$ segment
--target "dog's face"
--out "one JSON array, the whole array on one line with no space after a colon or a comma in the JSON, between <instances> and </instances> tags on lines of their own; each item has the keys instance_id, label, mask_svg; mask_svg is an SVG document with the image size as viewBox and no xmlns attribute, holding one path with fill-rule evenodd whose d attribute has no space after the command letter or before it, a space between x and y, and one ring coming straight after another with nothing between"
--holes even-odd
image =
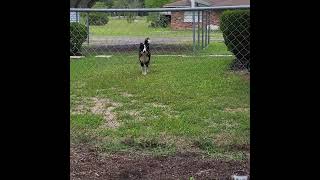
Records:
<instances>
[{"instance_id":1,"label":"dog's face","mask_svg":"<svg viewBox=\"0 0 320 180\"><path fill-rule=\"evenodd\" d=\"M145 40L145 44L148 44L149 45L151 41L150 42L150 38L146 38Z\"/></svg>"}]
</instances>

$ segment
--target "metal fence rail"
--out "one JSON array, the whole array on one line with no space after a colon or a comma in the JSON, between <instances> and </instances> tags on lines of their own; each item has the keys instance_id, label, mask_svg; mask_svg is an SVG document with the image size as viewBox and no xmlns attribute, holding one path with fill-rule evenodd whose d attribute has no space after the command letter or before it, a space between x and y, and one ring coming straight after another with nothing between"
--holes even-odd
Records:
<instances>
[{"instance_id":1,"label":"metal fence rail","mask_svg":"<svg viewBox=\"0 0 320 180\"><path fill-rule=\"evenodd\" d=\"M165 12L172 11L170 12L177 11L195 11L214 10L222 10L241 9L249 9L250 7L250 5L240 5L238 6L225 6L207 7L203 7L185 8L141 8L123 9L101 9L83 8L70 8L70 11L81 12Z\"/></svg>"}]
</instances>

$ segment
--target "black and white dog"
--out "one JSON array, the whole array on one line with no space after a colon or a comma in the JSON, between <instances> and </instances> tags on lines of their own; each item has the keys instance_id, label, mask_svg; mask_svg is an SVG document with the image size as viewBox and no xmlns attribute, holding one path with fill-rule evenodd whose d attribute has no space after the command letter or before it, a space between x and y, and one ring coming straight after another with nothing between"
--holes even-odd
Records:
<instances>
[{"instance_id":1,"label":"black and white dog","mask_svg":"<svg viewBox=\"0 0 320 180\"><path fill-rule=\"evenodd\" d=\"M146 75L148 71L148 67L150 62L151 54L149 44L150 46L150 39L148 38L146 38L144 43L140 43L139 52L139 59L141 67L142 73L144 75Z\"/></svg>"}]
</instances>

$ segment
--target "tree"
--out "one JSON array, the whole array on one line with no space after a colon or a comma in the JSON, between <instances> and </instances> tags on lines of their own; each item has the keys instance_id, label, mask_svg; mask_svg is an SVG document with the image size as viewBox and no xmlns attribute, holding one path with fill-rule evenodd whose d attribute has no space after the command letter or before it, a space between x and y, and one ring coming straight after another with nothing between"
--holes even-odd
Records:
<instances>
[{"instance_id":1,"label":"tree","mask_svg":"<svg viewBox=\"0 0 320 180\"><path fill-rule=\"evenodd\" d=\"M90 8L94 5L97 0L70 0L70 7L73 8Z\"/></svg>"},{"instance_id":2,"label":"tree","mask_svg":"<svg viewBox=\"0 0 320 180\"><path fill-rule=\"evenodd\" d=\"M141 7L139 8L143 7L144 3L144 0L115 0L114 3L114 7L117 8L137 8Z\"/></svg>"},{"instance_id":3,"label":"tree","mask_svg":"<svg viewBox=\"0 0 320 180\"><path fill-rule=\"evenodd\" d=\"M151 27L158 27L159 25L161 26L165 26L168 24L163 22L163 17L157 12L153 12L155 13L149 13L147 19L149 21L151 21ZM152 8L160 8L164 5L171 2L173 2L176 0L145 0L145 7Z\"/></svg>"},{"instance_id":4,"label":"tree","mask_svg":"<svg viewBox=\"0 0 320 180\"><path fill-rule=\"evenodd\" d=\"M140 8L144 6L144 4L143 0L117 0L115 1L114 2L114 6L112 7L119 8ZM137 13L133 13L130 12L122 14L125 16L126 16L127 21L130 23L134 21L136 17Z\"/></svg>"},{"instance_id":5,"label":"tree","mask_svg":"<svg viewBox=\"0 0 320 180\"><path fill-rule=\"evenodd\" d=\"M149 8L159 8L168 3L176 1L174 0L145 0L145 6Z\"/></svg>"},{"instance_id":6,"label":"tree","mask_svg":"<svg viewBox=\"0 0 320 180\"><path fill-rule=\"evenodd\" d=\"M104 2L107 8L112 8L114 4L114 0L100 0L100 2Z\"/></svg>"}]
</instances>

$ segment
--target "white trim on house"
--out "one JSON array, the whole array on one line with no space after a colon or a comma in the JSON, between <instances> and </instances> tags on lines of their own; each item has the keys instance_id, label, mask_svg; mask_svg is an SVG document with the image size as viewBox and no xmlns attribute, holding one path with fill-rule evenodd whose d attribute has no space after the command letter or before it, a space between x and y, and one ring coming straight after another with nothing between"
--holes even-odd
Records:
<instances>
[{"instance_id":1,"label":"white trim on house","mask_svg":"<svg viewBox=\"0 0 320 180\"><path fill-rule=\"evenodd\" d=\"M191 4L191 8L194 8L195 6L195 0L190 0Z\"/></svg>"},{"instance_id":2,"label":"white trim on house","mask_svg":"<svg viewBox=\"0 0 320 180\"><path fill-rule=\"evenodd\" d=\"M169 8L189 8L191 6L164 6L162 7Z\"/></svg>"},{"instance_id":3,"label":"white trim on house","mask_svg":"<svg viewBox=\"0 0 320 180\"><path fill-rule=\"evenodd\" d=\"M193 22L193 12L191 11L185 11L184 14L184 18L183 22ZM198 14L196 11L195 16L195 22L198 22ZM200 10L200 22L202 22L202 13Z\"/></svg>"},{"instance_id":4,"label":"white trim on house","mask_svg":"<svg viewBox=\"0 0 320 180\"><path fill-rule=\"evenodd\" d=\"M171 15L171 12L160 12L159 14L167 15Z\"/></svg>"},{"instance_id":5,"label":"white trim on house","mask_svg":"<svg viewBox=\"0 0 320 180\"><path fill-rule=\"evenodd\" d=\"M206 6L210 6L211 4L205 1L201 0L194 0L195 2Z\"/></svg>"}]
</instances>

